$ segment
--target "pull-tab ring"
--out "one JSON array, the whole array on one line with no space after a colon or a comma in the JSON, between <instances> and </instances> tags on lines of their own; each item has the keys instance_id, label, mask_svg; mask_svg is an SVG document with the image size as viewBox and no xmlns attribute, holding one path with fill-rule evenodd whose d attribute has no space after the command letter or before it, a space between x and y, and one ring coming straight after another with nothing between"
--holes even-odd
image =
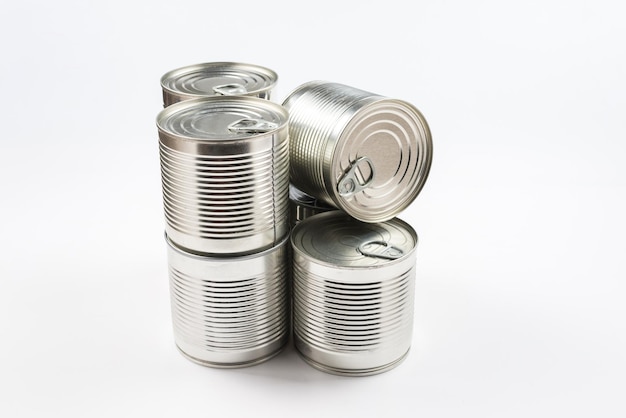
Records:
<instances>
[{"instance_id":1,"label":"pull-tab ring","mask_svg":"<svg viewBox=\"0 0 626 418\"><path fill-rule=\"evenodd\" d=\"M215 86L212 88L214 93L221 95L227 96L238 95L242 95L248 93L246 89L243 85L236 83L227 84Z\"/></svg>"},{"instance_id":2,"label":"pull-tab ring","mask_svg":"<svg viewBox=\"0 0 626 418\"><path fill-rule=\"evenodd\" d=\"M358 247L358 251L365 256L384 259L393 260L400 258L404 254L402 250L384 241L370 241L362 244Z\"/></svg>"},{"instance_id":3,"label":"pull-tab ring","mask_svg":"<svg viewBox=\"0 0 626 418\"><path fill-rule=\"evenodd\" d=\"M374 179L375 175L374 165L370 159L366 157L360 157L352 163L348 169L339 180L338 185L338 191L340 196L345 197L349 197L369 187ZM361 170L358 168L364 164L368 164L370 170L370 174L368 178L364 180Z\"/></svg>"},{"instance_id":4,"label":"pull-tab ring","mask_svg":"<svg viewBox=\"0 0 626 418\"><path fill-rule=\"evenodd\" d=\"M228 128L231 132L238 133L264 133L269 132L276 129L278 125L274 123L262 120L256 119L248 119L244 118L236 121L230 124Z\"/></svg>"}]
</instances>

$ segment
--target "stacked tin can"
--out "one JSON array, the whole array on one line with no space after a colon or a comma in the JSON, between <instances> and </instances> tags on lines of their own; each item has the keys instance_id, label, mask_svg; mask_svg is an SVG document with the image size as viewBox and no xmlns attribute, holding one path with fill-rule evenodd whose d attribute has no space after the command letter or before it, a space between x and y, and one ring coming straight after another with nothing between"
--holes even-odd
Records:
<instances>
[{"instance_id":1,"label":"stacked tin can","mask_svg":"<svg viewBox=\"0 0 626 418\"><path fill-rule=\"evenodd\" d=\"M289 145L288 136L288 114L283 107L267 100L278 76L272 71L260 66L226 62L194 65L174 70L164 75L161 81L165 109L157 117L163 190L173 326L176 345L186 357L201 364L216 367L238 367L259 363L277 354L287 342L290 329L290 303L288 247L289 221L288 196Z\"/></svg>"},{"instance_id":2,"label":"stacked tin can","mask_svg":"<svg viewBox=\"0 0 626 418\"><path fill-rule=\"evenodd\" d=\"M292 303L295 346L306 362L328 373L358 376L383 372L399 364L411 348L417 235L410 225L394 217L412 203L426 182L432 158L432 140L424 117L413 105L340 84L319 81L307 83L294 90L281 106L267 101L277 77L273 71L249 64L211 63L180 68L164 75L161 81L165 108L157 117L159 136L174 337L181 352L195 362L214 367L238 367L262 362L279 352L288 339ZM293 271L293 285L288 279Z\"/></svg>"},{"instance_id":3,"label":"stacked tin can","mask_svg":"<svg viewBox=\"0 0 626 418\"><path fill-rule=\"evenodd\" d=\"M293 326L295 345L303 358L314 367L330 373L356 376L380 373L396 366L408 353L412 341L413 311L417 236L412 226L394 217L412 203L426 182L432 159L432 140L426 120L413 105L340 84L316 81L299 86L282 104L290 113L290 148L292 192L292 211L297 217L291 236L293 279Z\"/></svg>"}]
</instances>

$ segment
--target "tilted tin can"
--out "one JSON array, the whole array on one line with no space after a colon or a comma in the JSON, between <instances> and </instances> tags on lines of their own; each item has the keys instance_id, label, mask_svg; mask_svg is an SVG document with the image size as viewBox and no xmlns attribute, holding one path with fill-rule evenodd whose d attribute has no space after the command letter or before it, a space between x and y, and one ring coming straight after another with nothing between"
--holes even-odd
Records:
<instances>
[{"instance_id":1,"label":"tilted tin can","mask_svg":"<svg viewBox=\"0 0 626 418\"><path fill-rule=\"evenodd\" d=\"M391 219L413 202L426 181L432 161L432 142L430 130L422 114L412 105L404 101L385 97L337 83L315 81L300 86L287 97L283 104L289 112L290 136L291 182L300 190L343 210L355 218L365 222L379 222Z\"/></svg>"},{"instance_id":2,"label":"tilted tin can","mask_svg":"<svg viewBox=\"0 0 626 418\"><path fill-rule=\"evenodd\" d=\"M161 79L161 85L163 94L164 108L179 101L208 96L253 96L268 100L272 89L276 85L278 78L277 74L272 70L258 65L230 62L212 62L187 66L170 71L163 75Z\"/></svg>"},{"instance_id":3,"label":"tilted tin can","mask_svg":"<svg viewBox=\"0 0 626 418\"><path fill-rule=\"evenodd\" d=\"M316 214L336 209L323 202L301 191L291 184L289 187L290 211L290 223L292 227L301 221Z\"/></svg>"},{"instance_id":4,"label":"tilted tin can","mask_svg":"<svg viewBox=\"0 0 626 418\"><path fill-rule=\"evenodd\" d=\"M204 254L238 254L253 253L272 246L289 233L288 166L288 114L282 106L263 99L247 97L225 97L221 96L190 100L177 103L162 110L157 117L166 226L168 237L179 246L189 251Z\"/></svg>"},{"instance_id":5,"label":"tilted tin can","mask_svg":"<svg viewBox=\"0 0 626 418\"><path fill-rule=\"evenodd\" d=\"M288 243L286 237L281 243L263 252L237 257L210 257L191 254L179 248L168 238L168 257L173 327L176 345L184 355L194 362L213 367L240 367L259 363L272 357L282 349L288 340L290 331L289 295Z\"/></svg>"},{"instance_id":6,"label":"tilted tin can","mask_svg":"<svg viewBox=\"0 0 626 418\"><path fill-rule=\"evenodd\" d=\"M381 373L397 365L409 353L412 337L417 235L411 226L396 218L383 223L362 223L340 211L334 211L311 216L295 226L291 234L293 265L293 329L296 348L308 363L324 372L355 376Z\"/></svg>"}]
</instances>

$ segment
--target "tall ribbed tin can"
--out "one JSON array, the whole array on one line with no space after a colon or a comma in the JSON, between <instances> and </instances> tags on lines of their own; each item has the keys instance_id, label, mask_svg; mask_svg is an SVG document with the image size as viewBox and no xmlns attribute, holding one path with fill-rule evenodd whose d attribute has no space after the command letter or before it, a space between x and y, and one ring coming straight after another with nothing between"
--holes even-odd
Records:
<instances>
[{"instance_id":1,"label":"tall ribbed tin can","mask_svg":"<svg viewBox=\"0 0 626 418\"><path fill-rule=\"evenodd\" d=\"M278 78L277 74L272 70L258 65L230 62L212 62L186 66L170 71L163 75L161 79L164 107L180 101L196 98L211 96L253 96L269 100L272 88L276 85Z\"/></svg>"},{"instance_id":2,"label":"tall ribbed tin can","mask_svg":"<svg viewBox=\"0 0 626 418\"><path fill-rule=\"evenodd\" d=\"M160 155L167 236L177 245L189 251L205 254L240 254L256 252L274 245L287 235L289 230L288 167L288 115L284 108L270 101L248 97L225 97L221 96L183 101L162 109L157 118L160 143Z\"/></svg>"},{"instance_id":3,"label":"tall ribbed tin can","mask_svg":"<svg viewBox=\"0 0 626 418\"><path fill-rule=\"evenodd\" d=\"M167 239L172 315L175 340L177 346L186 357L195 362L212 367L239 367L256 364L272 357L282 349L288 340L290 330L289 305L289 292L288 245L286 237L282 242L263 252L245 256L216 258L197 255L186 252Z\"/></svg>"},{"instance_id":4,"label":"tall ribbed tin can","mask_svg":"<svg viewBox=\"0 0 626 418\"><path fill-rule=\"evenodd\" d=\"M301 221L316 214L332 210L335 209L324 202L323 202L301 191L291 184L289 188L290 210L290 223L292 227Z\"/></svg>"},{"instance_id":5,"label":"tall ribbed tin can","mask_svg":"<svg viewBox=\"0 0 626 418\"><path fill-rule=\"evenodd\" d=\"M411 345L414 307L415 263L417 236L411 226L397 218L381 223L362 223L339 211L333 211L312 216L299 223L292 231L291 240L293 263L293 329L296 348L307 362L318 369L331 373L356 376L381 373L397 365L407 354Z\"/></svg>"},{"instance_id":6,"label":"tall ribbed tin can","mask_svg":"<svg viewBox=\"0 0 626 418\"><path fill-rule=\"evenodd\" d=\"M429 174L432 158L432 142L430 130L422 114L411 104L404 101L385 97L338 83L315 81L300 86L287 97L283 104L290 114L290 136L291 182L300 190L345 211L353 217L365 222L380 222L393 218L414 200L422 188Z\"/></svg>"}]
</instances>

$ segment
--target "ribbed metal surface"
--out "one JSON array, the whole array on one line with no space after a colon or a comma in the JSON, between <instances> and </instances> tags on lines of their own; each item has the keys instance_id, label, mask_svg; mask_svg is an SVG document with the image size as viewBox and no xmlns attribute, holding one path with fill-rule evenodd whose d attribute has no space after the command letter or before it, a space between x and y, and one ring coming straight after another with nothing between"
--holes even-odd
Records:
<instances>
[{"instance_id":1,"label":"ribbed metal surface","mask_svg":"<svg viewBox=\"0 0 626 418\"><path fill-rule=\"evenodd\" d=\"M415 276L415 248L417 237L409 225L397 219L381 224L366 224L358 222L338 211L316 215L303 221L294 228L291 239L293 256L293 321L295 346L308 363L326 372L349 375L367 375L383 372L397 365L409 351L412 337ZM359 253L359 248L368 248L369 242L384 242L396 251L396 258L372 257Z\"/></svg>"},{"instance_id":2,"label":"ribbed metal surface","mask_svg":"<svg viewBox=\"0 0 626 418\"><path fill-rule=\"evenodd\" d=\"M309 194L323 199L327 202L336 206L328 192L324 179L328 156L326 149L333 146L329 143L337 133L337 129L342 123L342 115L345 123L347 120L345 111L359 99L366 99L371 93L357 91L354 93L361 93L360 97L350 94L329 91L326 84L311 82L299 87L287 98L283 104L290 112L290 137L297 139L290 142L290 153L291 165L290 172L291 180L295 186Z\"/></svg>"},{"instance_id":3,"label":"ribbed metal surface","mask_svg":"<svg viewBox=\"0 0 626 418\"><path fill-rule=\"evenodd\" d=\"M173 112L160 118L160 155L164 204L167 234L176 244L190 251L205 254L242 254L256 252L272 246L288 233L289 225L288 175L289 163L286 115L272 115L273 107L280 107L260 99L216 97L183 102L170 106L164 112ZM280 126L268 133L235 135L220 131L216 126L227 125L233 120L249 114L250 106L254 111L254 117L268 119ZM201 117L203 109L208 115L218 114L220 119L207 122ZM254 108L263 103L261 111ZM225 108L224 114L220 113L220 107Z\"/></svg>"},{"instance_id":4,"label":"ribbed metal surface","mask_svg":"<svg viewBox=\"0 0 626 418\"><path fill-rule=\"evenodd\" d=\"M256 65L231 62L212 62L186 66L168 72L161 77L161 84L163 95L164 107L185 100L202 97L221 95L253 96L269 100L272 88L277 84L278 76L273 70Z\"/></svg>"},{"instance_id":5,"label":"ribbed metal surface","mask_svg":"<svg viewBox=\"0 0 626 418\"><path fill-rule=\"evenodd\" d=\"M168 239L168 255L173 326L176 343L183 354L195 362L214 367L237 367L254 364L266 360L279 352L287 341L289 333L288 249L286 240L270 250L252 255L239 257L221 258L197 256L179 249Z\"/></svg>"},{"instance_id":6,"label":"ribbed metal surface","mask_svg":"<svg viewBox=\"0 0 626 418\"><path fill-rule=\"evenodd\" d=\"M291 181L300 190L345 211L363 222L380 222L393 218L410 204L421 190L428 176L432 159L432 142L428 125L419 111L412 105L404 101L388 98L341 84L316 81L301 85L282 103L289 112L290 135ZM346 185L350 188L341 190Z\"/></svg>"},{"instance_id":7,"label":"ribbed metal surface","mask_svg":"<svg viewBox=\"0 0 626 418\"><path fill-rule=\"evenodd\" d=\"M166 220L172 236L187 235L210 241L185 246L200 252L219 253L220 248L226 249L228 253L247 252L272 245L277 238L284 236L285 232L275 231L288 217L288 203L285 197L288 191L288 180L286 174L277 175L288 171L288 143L285 142L259 155L239 156L227 158L198 157L178 152L160 144L164 205ZM229 245L228 249L222 246L226 241L243 241L241 246ZM179 238L181 242L187 241Z\"/></svg>"}]
</instances>

